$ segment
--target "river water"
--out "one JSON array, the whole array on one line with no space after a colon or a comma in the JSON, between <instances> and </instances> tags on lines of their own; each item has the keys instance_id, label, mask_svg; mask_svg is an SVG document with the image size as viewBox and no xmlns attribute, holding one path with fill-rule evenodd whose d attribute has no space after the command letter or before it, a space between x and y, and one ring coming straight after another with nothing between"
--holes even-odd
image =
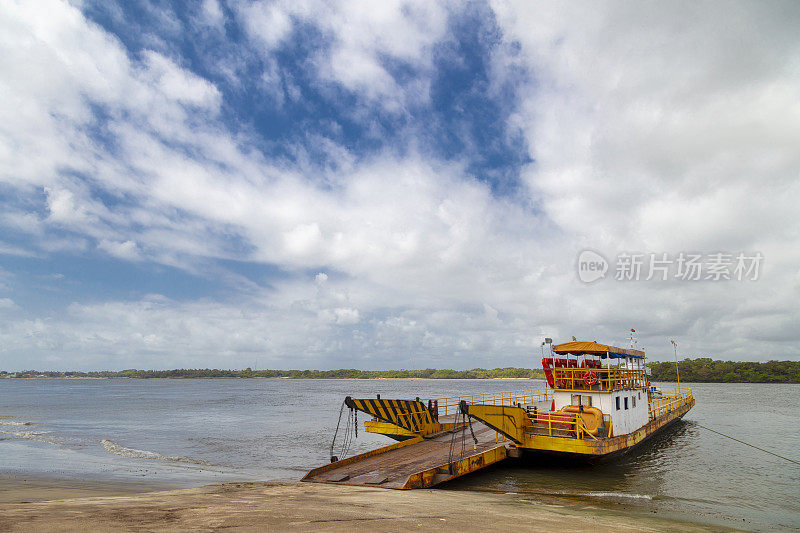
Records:
<instances>
[{"instance_id":1,"label":"river water","mask_svg":"<svg viewBox=\"0 0 800 533\"><path fill-rule=\"evenodd\" d=\"M543 388L544 382L528 380L298 380L276 379L145 380L4 380L0 380L0 476L38 476L62 479L156 483L168 486L189 486L233 480L297 480L311 467L326 463L342 400L347 395L392 398L434 397ZM800 462L800 385L734 384L685 384L693 389L697 404L684 419L622 459L595 466L540 460L509 462L443 486L447 490L478 490L520 494L520 497L597 505L761 531L800 529L800 466L709 432L703 425ZM350 452L356 453L394 442L385 437L360 432Z\"/></svg>"}]
</instances>

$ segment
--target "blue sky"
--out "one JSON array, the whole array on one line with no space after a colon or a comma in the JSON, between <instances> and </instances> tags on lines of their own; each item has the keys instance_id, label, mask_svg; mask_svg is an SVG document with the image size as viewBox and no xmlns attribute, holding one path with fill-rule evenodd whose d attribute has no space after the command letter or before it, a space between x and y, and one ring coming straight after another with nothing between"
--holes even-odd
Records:
<instances>
[{"instance_id":1,"label":"blue sky","mask_svg":"<svg viewBox=\"0 0 800 533\"><path fill-rule=\"evenodd\" d=\"M632 326L653 358L670 356L669 338L678 338L685 357L799 359L800 227L792 212L800 197L798 44L792 29L800 17L793 3L653 6L479 2L274 2L206 0L202 2L54 2L13 2L0 8L0 89L5 95L0 112L0 367L53 369L222 367L318 368L376 368L536 366L542 336L621 342ZM763 254L758 280L614 280L613 259L622 253ZM584 284L576 273L577 256L584 249L596 250L612 262L609 278Z\"/></svg>"}]
</instances>

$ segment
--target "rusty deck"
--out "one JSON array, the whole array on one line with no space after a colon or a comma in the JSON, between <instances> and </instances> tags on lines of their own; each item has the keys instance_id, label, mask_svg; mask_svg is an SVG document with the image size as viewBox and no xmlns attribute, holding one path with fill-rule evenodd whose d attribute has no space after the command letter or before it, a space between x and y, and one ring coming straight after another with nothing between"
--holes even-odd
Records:
<instances>
[{"instance_id":1,"label":"rusty deck","mask_svg":"<svg viewBox=\"0 0 800 533\"><path fill-rule=\"evenodd\" d=\"M473 431L479 443L475 445L469 430L464 428L446 432L424 439L419 437L381 448L322 466L309 472L302 481L405 489L430 487L471 472L475 471L507 458L506 441L493 430L482 424L473 424Z\"/></svg>"}]
</instances>

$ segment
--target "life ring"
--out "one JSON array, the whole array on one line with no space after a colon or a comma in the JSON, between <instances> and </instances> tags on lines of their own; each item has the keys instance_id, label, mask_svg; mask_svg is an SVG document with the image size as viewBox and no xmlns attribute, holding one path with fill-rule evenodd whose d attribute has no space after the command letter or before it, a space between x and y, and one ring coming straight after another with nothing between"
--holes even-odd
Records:
<instances>
[{"instance_id":1,"label":"life ring","mask_svg":"<svg viewBox=\"0 0 800 533\"><path fill-rule=\"evenodd\" d=\"M597 384L597 375L593 372L590 370L584 374L583 379L586 384L590 386L595 384L596 382Z\"/></svg>"}]
</instances>

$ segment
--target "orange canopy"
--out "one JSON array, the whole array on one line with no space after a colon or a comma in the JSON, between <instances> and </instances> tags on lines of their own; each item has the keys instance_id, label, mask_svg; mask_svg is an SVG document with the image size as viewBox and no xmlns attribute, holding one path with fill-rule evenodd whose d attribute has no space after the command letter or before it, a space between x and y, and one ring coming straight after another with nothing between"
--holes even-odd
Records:
<instances>
[{"instance_id":1,"label":"orange canopy","mask_svg":"<svg viewBox=\"0 0 800 533\"><path fill-rule=\"evenodd\" d=\"M644 358L644 351L627 348L621 348L602 344L590 341L574 341L555 345L553 348L554 352L558 354L597 355L604 357L617 358L630 357Z\"/></svg>"}]
</instances>

